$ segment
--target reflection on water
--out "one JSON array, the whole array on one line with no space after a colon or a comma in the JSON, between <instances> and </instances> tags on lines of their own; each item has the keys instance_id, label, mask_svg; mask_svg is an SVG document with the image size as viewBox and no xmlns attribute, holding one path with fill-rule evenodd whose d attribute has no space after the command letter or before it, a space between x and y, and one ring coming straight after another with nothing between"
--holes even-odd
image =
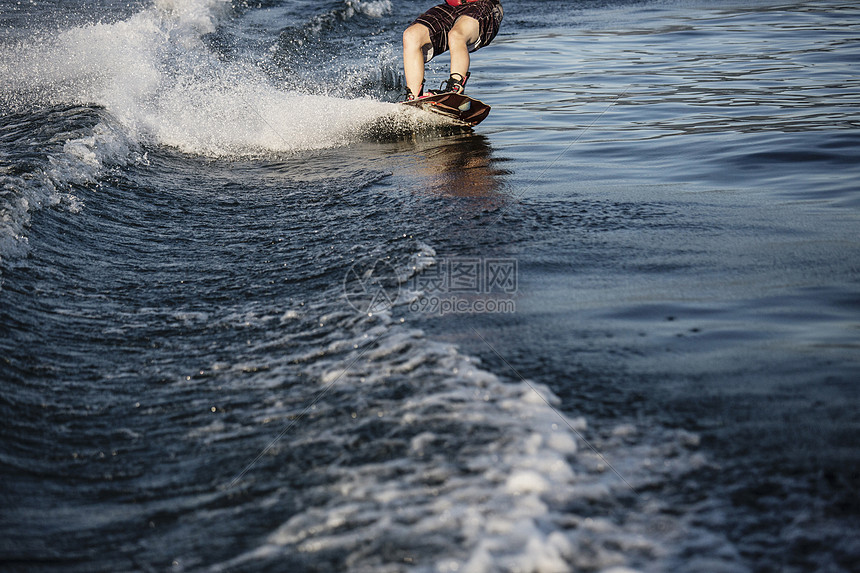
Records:
<instances>
[{"instance_id":1,"label":"reflection on water","mask_svg":"<svg viewBox=\"0 0 860 573\"><path fill-rule=\"evenodd\" d=\"M497 208L504 199L500 192L503 188L502 177L508 173L497 166L498 160L492 157L492 149L486 136L475 134L468 134L459 137L433 142L424 142L423 146L417 147L413 173L423 178L428 193L454 197L464 197L480 199L479 203L486 208Z\"/></svg>"}]
</instances>

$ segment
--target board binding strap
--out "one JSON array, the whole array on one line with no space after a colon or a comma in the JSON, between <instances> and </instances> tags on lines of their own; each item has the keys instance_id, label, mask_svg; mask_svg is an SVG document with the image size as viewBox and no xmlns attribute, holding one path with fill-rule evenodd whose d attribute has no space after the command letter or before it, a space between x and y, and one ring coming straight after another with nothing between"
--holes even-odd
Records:
<instances>
[{"instance_id":1,"label":"board binding strap","mask_svg":"<svg viewBox=\"0 0 860 573\"><path fill-rule=\"evenodd\" d=\"M423 96L409 101L402 102L403 105L414 107L433 113L445 116L460 124L470 127L476 126L488 116L491 108L482 102L460 93L448 92Z\"/></svg>"}]
</instances>

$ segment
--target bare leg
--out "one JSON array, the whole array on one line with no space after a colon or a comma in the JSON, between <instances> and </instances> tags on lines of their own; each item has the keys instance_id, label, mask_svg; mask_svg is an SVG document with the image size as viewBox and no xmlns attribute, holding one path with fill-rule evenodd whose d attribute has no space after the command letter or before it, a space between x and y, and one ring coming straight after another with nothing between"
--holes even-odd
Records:
<instances>
[{"instance_id":1,"label":"bare leg","mask_svg":"<svg viewBox=\"0 0 860 573\"><path fill-rule=\"evenodd\" d=\"M477 42L480 31L479 22L474 18L467 16L460 16L448 34L448 42L451 59L451 74L458 74L465 78L470 66L470 58L468 46Z\"/></svg>"},{"instance_id":2,"label":"bare leg","mask_svg":"<svg viewBox=\"0 0 860 573\"><path fill-rule=\"evenodd\" d=\"M431 43L429 29L421 24L413 24L403 32L403 61L407 87L411 93L417 97L420 93L424 78L425 50L429 49Z\"/></svg>"}]
</instances>

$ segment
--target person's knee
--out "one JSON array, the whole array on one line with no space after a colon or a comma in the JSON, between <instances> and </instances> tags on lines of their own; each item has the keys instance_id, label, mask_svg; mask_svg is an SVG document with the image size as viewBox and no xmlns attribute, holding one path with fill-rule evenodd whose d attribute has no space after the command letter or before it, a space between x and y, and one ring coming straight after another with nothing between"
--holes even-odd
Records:
<instances>
[{"instance_id":1,"label":"person's knee","mask_svg":"<svg viewBox=\"0 0 860 573\"><path fill-rule=\"evenodd\" d=\"M449 45L464 45L476 42L479 27L476 21L472 21L462 16L448 33L448 39Z\"/></svg>"},{"instance_id":2,"label":"person's knee","mask_svg":"<svg viewBox=\"0 0 860 573\"><path fill-rule=\"evenodd\" d=\"M448 34L448 40L449 46L454 45L464 45L466 42L466 36L460 29L456 28L452 28Z\"/></svg>"},{"instance_id":3,"label":"person's knee","mask_svg":"<svg viewBox=\"0 0 860 573\"><path fill-rule=\"evenodd\" d=\"M426 32L425 28L419 24L414 24L403 31L403 43L404 49L413 50L421 49L423 45L429 41L429 36Z\"/></svg>"}]
</instances>

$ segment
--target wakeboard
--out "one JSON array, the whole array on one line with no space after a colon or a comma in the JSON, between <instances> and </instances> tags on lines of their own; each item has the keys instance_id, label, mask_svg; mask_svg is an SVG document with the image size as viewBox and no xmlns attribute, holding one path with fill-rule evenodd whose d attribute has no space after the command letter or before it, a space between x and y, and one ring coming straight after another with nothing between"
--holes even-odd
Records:
<instances>
[{"instance_id":1,"label":"wakeboard","mask_svg":"<svg viewBox=\"0 0 860 573\"><path fill-rule=\"evenodd\" d=\"M448 117L456 123L471 127L477 125L487 117L491 108L482 102L463 94L451 93L441 93L423 97L402 103L407 106L416 107L423 110Z\"/></svg>"}]
</instances>

